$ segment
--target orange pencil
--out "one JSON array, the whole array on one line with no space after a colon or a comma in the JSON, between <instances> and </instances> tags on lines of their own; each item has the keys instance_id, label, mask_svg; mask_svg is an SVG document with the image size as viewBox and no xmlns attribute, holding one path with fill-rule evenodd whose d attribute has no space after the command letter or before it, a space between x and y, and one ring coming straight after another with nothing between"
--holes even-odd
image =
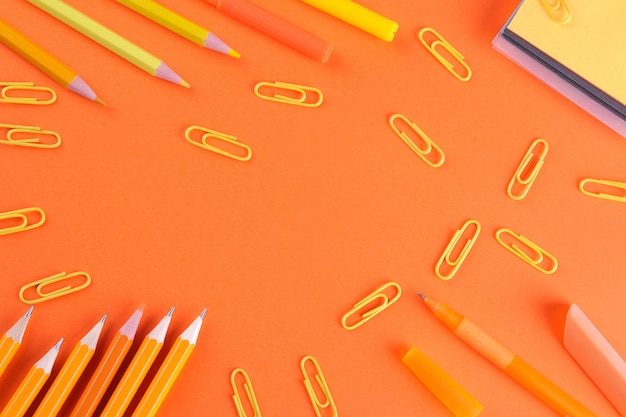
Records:
<instances>
[{"instance_id":1,"label":"orange pencil","mask_svg":"<svg viewBox=\"0 0 626 417\"><path fill-rule=\"evenodd\" d=\"M16 353L21 344L33 307L31 307L22 318L19 319L0 339L0 376L1 376Z\"/></svg>"},{"instance_id":2,"label":"orange pencil","mask_svg":"<svg viewBox=\"0 0 626 417\"><path fill-rule=\"evenodd\" d=\"M161 349L174 311L174 306L168 313L150 333L146 336L107 404L100 417L122 417L124 413Z\"/></svg>"},{"instance_id":3,"label":"orange pencil","mask_svg":"<svg viewBox=\"0 0 626 417\"><path fill-rule=\"evenodd\" d=\"M46 394L33 416L36 417L55 417L59 412L65 401L89 362L95 351L98 340L107 316L105 315L80 341L74 348L55 379Z\"/></svg>"},{"instance_id":4,"label":"orange pencil","mask_svg":"<svg viewBox=\"0 0 626 417\"><path fill-rule=\"evenodd\" d=\"M176 340L134 412L131 417L153 417L158 411L162 403L166 397L195 347L202 324L203 318L206 312L206 307L197 318L192 323Z\"/></svg>"},{"instance_id":5,"label":"orange pencil","mask_svg":"<svg viewBox=\"0 0 626 417\"><path fill-rule=\"evenodd\" d=\"M36 363L35 363L11 398L6 406L0 414L0 417L22 417L28 409L38 394L50 375L62 342L64 342L62 337L57 344L52 348Z\"/></svg>"},{"instance_id":6,"label":"orange pencil","mask_svg":"<svg viewBox=\"0 0 626 417\"><path fill-rule=\"evenodd\" d=\"M117 333L92 376L71 414L70 417L91 417L94 413L102 398L132 345L143 311L143 306L140 307L120 329Z\"/></svg>"}]
</instances>

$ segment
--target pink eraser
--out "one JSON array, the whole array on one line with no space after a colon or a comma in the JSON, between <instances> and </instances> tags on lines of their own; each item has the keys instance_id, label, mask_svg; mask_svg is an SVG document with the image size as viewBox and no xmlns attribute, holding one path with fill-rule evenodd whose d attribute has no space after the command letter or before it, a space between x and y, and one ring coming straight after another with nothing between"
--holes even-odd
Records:
<instances>
[{"instance_id":1,"label":"pink eraser","mask_svg":"<svg viewBox=\"0 0 626 417\"><path fill-rule=\"evenodd\" d=\"M626 363L576 304L572 304L567 314L564 333L564 345L568 351L622 416L626 417Z\"/></svg>"}]
</instances>

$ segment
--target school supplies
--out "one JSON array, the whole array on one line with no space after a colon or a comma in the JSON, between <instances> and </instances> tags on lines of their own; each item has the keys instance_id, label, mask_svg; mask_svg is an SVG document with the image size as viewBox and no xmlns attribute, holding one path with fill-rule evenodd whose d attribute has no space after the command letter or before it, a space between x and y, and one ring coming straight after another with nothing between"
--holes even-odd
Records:
<instances>
[{"instance_id":1,"label":"school supplies","mask_svg":"<svg viewBox=\"0 0 626 417\"><path fill-rule=\"evenodd\" d=\"M206 311L206 307L200 314L177 338L150 384L141 400L131 417L152 417L156 415L159 409L190 356L195 347Z\"/></svg>"},{"instance_id":2,"label":"school supplies","mask_svg":"<svg viewBox=\"0 0 626 417\"><path fill-rule=\"evenodd\" d=\"M138 309L118 331L91 377L86 387L69 417L91 417L94 413L106 391L124 360L133 342L143 311L143 306Z\"/></svg>"},{"instance_id":3,"label":"school supplies","mask_svg":"<svg viewBox=\"0 0 626 417\"><path fill-rule=\"evenodd\" d=\"M107 316L105 315L83 338L74 348L53 382L34 414L34 417L55 417L58 413L95 352L98 340Z\"/></svg>"},{"instance_id":4,"label":"school supplies","mask_svg":"<svg viewBox=\"0 0 626 417\"><path fill-rule=\"evenodd\" d=\"M589 196L609 200L621 202L626 202L626 182L623 182L608 180L585 178L579 184L579 188L582 193ZM590 190L588 184L595 189L594 191Z\"/></svg>"},{"instance_id":5,"label":"school supplies","mask_svg":"<svg viewBox=\"0 0 626 417\"><path fill-rule=\"evenodd\" d=\"M143 70L154 76L188 88L189 84L171 69L165 62L108 28L61 0L27 0L32 4L38 7L69 26Z\"/></svg>"},{"instance_id":6,"label":"school supplies","mask_svg":"<svg viewBox=\"0 0 626 417\"><path fill-rule=\"evenodd\" d=\"M527 238L512 231L506 228L501 228L495 232L496 239L503 247L539 271L545 274L552 274L557 270L558 262L556 258L552 255Z\"/></svg>"},{"instance_id":7,"label":"school supplies","mask_svg":"<svg viewBox=\"0 0 626 417\"><path fill-rule=\"evenodd\" d=\"M152 0L115 0L120 3L166 28L199 45L236 58L240 57L239 53L235 51L214 34L208 30Z\"/></svg>"},{"instance_id":8,"label":"school supplies","mask_svg":"<svg viewBox=\"0 0 626 417\"><path fill-rule=\"evenodd\" d=\"M571 19L571 12L567 4L566 0L541 0L542 5L552 20L558 23L568 23Z\"/></svg>"},{"instance_id":9,"label":"school supplies","mask_svg":"<svg viewBox=\"0 0 626 417\"><path fill-rule=\"evenodd\" d=\"M576 361L619 412L626 417L626 363L584 313L576 304L571 304L566 317L563 339L564 346Z\"/></svg>"},{"instance_id":10,"label":"school supplies","mask_svg":"<svg viewBox=\"0 0 626 417\"><path fill-rule=\"evenodd\" d=\"M273 38L311 58L315 59L323 63L327 62L333 50L333 46L327 42L251 2L247 0L206 0L221 11L249 26Z\"/></svg>"},{"instance_id":11,"label":"school supplies","mask_svg":"<svg viewBox=\"0 0 626 417\"><path fill-rule=\"evenodd\" d=\"M351 0L301 0L306 3L335 17L364 31L388 42L392 41L399 27L398 23L387 18Z\"/></svg>"},{"instance_id":12,"label":"school supplies","mask_svg":"<svg viewBox=\"0 0 626 417\"><path fill-rule=\"evenodd\" d=\"M48 105L54 103L57 98L56 92L52 89L48 87L34 85L34 82L0 82L0 103L24 104L37 105ZM50 97L46 99L39 98L32 92L38 92L40 91L44 92Z\"/></svg>"},{"instance_id":13,"label":"school supplies","mask_svg":"<svg viewBox=\"0 0 626 417\"><path fill-rule=\"evenodd\" d=\"M412 347L404 356L402 360L405 364L420 380L442 403L453 414L457 417L479 417L484 408L468 391L452 378L449 374L433 361L415 347Z\"/></svg>"},{"instance_id":14,"label":"school supplies","mask_svg":"<svg viewBox=\"0 0 626 417\"><path fill-rule=\"evenodd\" d=\"M105 106L105 104L79 75L60 61L6 22L0 18L0 41L31 64L62 86L88 99L99 103Z\"/></svg>"},{"instance_id":15,"label":"school supplies","mask_svg":"<svg viewBox=\"0 0 626 417\"><path fill-rule=\"evenodd\" d=\"M124 413L156 358L162 347L174 310L173 306L165 317L164 316L154 329L146 336L108 401L100 416L103 417L122 417Z\"/></svg>"},{"instance_id":16,"label":"school supplies","mask_svg":"<svg viewBox=\"0 0 626 417\"><path fill-rule=\"evenodd\" d=\"M330 409L330 414L326 413L324 415L332 417L338 417L338 412L335 403L331 394L327 383L318 362L314 357L308 355L303 357L300 364L301 370L304 377L304 384L317 417L322 417L322 410ZM314 373L312 378L307 367L312 367L306 364L311 362ZM324 399L320 399L315 392L320 392L324 395ZM312 381L314 378L317 383L317 388L314 388Z\"/></svg>"},{"instance_id":17,"label":"school supplies","mask_svg":"<svg viewBox=\"0 0 626 417\"><path fill-rule=\"evenodd\" d=\"M259 405L250 379L246 371L241 368L237 368L231 372L231 385L234 393L232 397L239 417L248 417L245 412L241 394L239 393L237 381L237 376L241 375L243 379L243 387L247 395L249 406L253 411L253 417L262 417L261 414Z\"/></svg>"},{"instance_id":18,"label":"school supplies","mask_svg":"<svg viewBox=\"0 0 626 417\"><path fill-rule=\"evenodd\" d=\"M185 137L188 142L194 145L238 161L248 161L252 156L252 150L248 145L238 142L236 137L196 125L192 125L185 130ZM215 140L222 141L240 148L245 151L245 155L239 155L222 149L216 146L209 144L209 140ZM200 139L197 138L196 132L201 132L203 133Z\"/></svg>"},{"instance_id":19,"label":"school supplies","mask_svg":"<svg viewBox=\"0 0 626 417\"><path fill-rule=\"evenodd\" d=\"M47 130L42 130L40 127L8 124L0 124L0 129L7 129L4 140L0 138L0 143L5 145L26 147L47 149L51 149L59 147L61 143L61 138L59 134L53 131ZM33 135L32 137L22 137L24 134Z\"/></svg>"},{"instance_id":20,"label":"school supplies","mask_svg":"<svg viewBox=\"0 0 626 417\"><path fill-rule=\"evenodd\" d=\"M437 144L429 138L423 130L416 124L403 115L399 114L393 114L389 120L389 124L393 131L428 165L435 168L441 166L445 160L445 154ZM425 144L423 147L416 144L405 131L397 127L396 122L397 119L401 120L413 130Z\"/></svg>"},{"instance_id":21,"label":"school supplies","mask_svg":"<svg viewBox=\"0 0 626 417\"><path fill-rule=\"evenodd\" d=\"M454 234L438 261L435 267L435 272L436 276L443 280L449 280L454 276L466 258L477 239L482 227L478 221L470 219L465 222ZM457 255L456 246L461 238L473 224L474 232L466 239L465 244ZM452 259L453 254L455 254L455 258Z\"/></svg>"},{"instance_id":22,"label":"school supplies","mask_svg":"<svg viewBox=\"0 0 626 417\"><path fill-rule=\"evenodd\" d=\"M577 401L533 368L495 339L471 321L439 302L418 293L419 296L430 309L432 313L458 337L469 345L504 372L519 383L562 416L577 417L597 417Z\"/></svg>"},{"instance_id":23,"label":"school supplies","mask_svg":"<svg viewBox=\"0 0 626 417\"><path fill-rule=\"evenodd\" d=\"M418 33L418 37L423 46L457 79L463 82L467 82L472 77L472 71L468 64L464 60L464 56L459 52L434 29L429 27L423 27ZM455 69L455 64L450 62L437 50L439 46L457 60L458 64L465 70L460 72ZM434 38L434 40L427 40L427 38ZM462 75L464 71L466 75Z\"/></svg>"},{"instance_id":24,"label":"school supplies","mask_svg":"<svg viewBox=\"0 0 626 417\"><path fill-rule=\"evenodd\" d=\"M45 221L45 213L40 208L34 207L19 209L7 212L0 213L0 222L8 223L10 224L18 220L19 224L0 227L0 236L30 230L41 226ZM32 217L39 217L39 221L33 222L33 221Z\"/></svg>"},{"instance_id":25,"label":"school supplies","mask_svg":"<svg viewBox=\"0 0 626 417\"><path fill-rule=\"evenodd\" d=\"M58 354L63 338L56 344L37 362L33 366L22 381L17 389L5 407L0 413L0 417L22 417L26 412L41 390L50 375Z\"/></svg>"},{"instance_id":26,"label":"school supplies","mask_svg":"<svg viewBox=\"0 0 626 417\"><path fill-rule=\"evenodd\" d=\"M341 323L343 328L347 330L352 330L362 325L387 308L396 301L398 300L401 295L401 288L396 282L388 282L380 287L360 301L353 305L353 308L342 317ZM393 296L389 297L385 292L389 288L393 288ZM369 310L363 311L369 304L375 304ZM355 315L360 318L356 321L355 321L350 318ZM352 322L348 325L348 321Z\"/></svg>"},{"instance_id":27,"label":"school supplies","mask_svg":"<svg viewBox=\"0 0 626 417\"><path fill-rule=\"evenodd\" d=\"M0 375L1 377L20 346L33 309L32 306L0 339Z\"/></svg>"},{"instance_id":28,"label":"school supplies","mask_svg":"<svg viewBox=\"0 0 626 417\"><path fill-rule=\"evenodd\" d=\"M57 274L26 284L19 291L19 297L21 301L27 304L35 304L79 291L90 285L92 280L90 275L87 273L82 271L78 271L69 274L65 272L61 272ZM79 285L67 285L61 288L58 288L48 292L44 291L45 287L61 281L73 281L74 277L79 277L79 280L83 282ZM32 288L34 288L37 296L36 298L26 298L25 293Z\"/></svg>"},{"instance_id":29,"label":"school supplies","mask_svg":"<svg viewBox=\"0 0 626 417\"><path fill-rule=\"evenodd\" d=\"M507 195L515 200L521 200L526 196L537 177L539 172L543 165L549 148L548 142L543 139L536 139L530 146L509 183L507 189ZM535 154L537 146L542 149L538 156Z\"/></svg>"},{"instance_id":30,"label":"school supplies","mask_svg":"<svg viewBox=\"0 0 626 417\"><path fill-rule=\"evenodd\" d=\"M254 94L261 99L305 107L319 107L323 100L323 94L319 89L311 87L287 83L281 82L258 82L254 88ZM296 96L288 96L281 93L274 92L272 95L262 93L260 89L267 89L274 91L277 89L281 89L290 93L296 93ZM317 100L313 101L316 96Z\"/></svg>"}]
</instances>

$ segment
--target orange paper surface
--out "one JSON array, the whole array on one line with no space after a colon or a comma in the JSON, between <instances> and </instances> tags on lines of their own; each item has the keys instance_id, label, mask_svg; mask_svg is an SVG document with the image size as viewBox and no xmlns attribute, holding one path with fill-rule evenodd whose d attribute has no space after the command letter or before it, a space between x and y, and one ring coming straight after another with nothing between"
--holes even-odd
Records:
<instances>
[{"instance_id":1,"label":"orange paper surface","mask_svg":"<svg viewBox=\"0 0 626 417\"><path fill-rule=\"evenodd\" d=\"M618 352L625 355L626 267L623 258L626 204L583 196L576 186L585 177L625 180L626 140L493 50L490 42L517 6L517 0L450 2L360 0L361 4L400 23L394 42L386 43L295 0L255 0L260 4L336 46L328 64L318 63L220 13L204 0L161 0L164 5L208 28L242 54L239 60L197 46L112 1L74 0L70 3L164 60L192 85L189 90L148 75L26 2L5 0L3 18L76 70L108 105L104 108L60 87L7 48L0 44L0 79L52 86L59 96L55 104L43 107L0 104L0 123L32 125L59 132L63 141L59 149L47 150L0 145L0 212L35 206L44 209L47 219L40 228L0 237L0 331L6 330L28 309L17 297L24 284L61 272L88 271L94 282L82 291L36 305L21 348L0 381L0 406L5 404L31 365L61 336L67 338L57 361L63 364L71 348L105 312L109 315L92 364L96 365L118 329L142 302L147 306L135 340L141 340L173 304L176 308L165 345L155 364L160 364L176 337L206 306L208 310L197 346L158 414L162 417L236 416L229 376L239 366L249 374L263 416L314 416L298 364L308 354L319 360L340 416L446 417L450 414L407 369L400 359L414 345L449 372L486 407L484 415L519 417L553 415L552 411L459 340L434 319L414 293L418 290L461 311L599 416L619 416L565 350L560 340L566 309L573 301L589 312ZM455 277L446 282L435 277L434 266L457 228L469 218L481 222L482 232ZM397 302L355 331L344 331L339 320L355 303L389 280L399 283L404 293ZM552 275L542 274L497 244L493 233L504 226L532 240L558 259L559 269ZM441 168L430 168L389 128L388 118L396 112L415 122L447 155ZM252 94L256 82L280 81L320 88L325 99L319 108L304 108L261 100ZM540 173L524 201L507 198L506 186L531 142L541 136L551 145ZM192 124L235 136L254 151L249 162L232 160L189 144L183 133ZM420 44L416 33L426 25L434 28L463 55L474 74L468 83L459 82ZM81 393L73 392L62 412L67 414ZM84 387L93 368L90 364L78 385ZM139 390L144 392L156 366Z\"/></svg>"}]
</instances>

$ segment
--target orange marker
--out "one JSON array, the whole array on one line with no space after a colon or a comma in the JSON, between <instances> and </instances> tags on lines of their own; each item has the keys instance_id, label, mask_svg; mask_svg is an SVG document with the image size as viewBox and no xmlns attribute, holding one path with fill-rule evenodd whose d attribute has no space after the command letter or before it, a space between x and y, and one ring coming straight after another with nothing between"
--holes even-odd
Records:
<instances>
[{"instance_id":1,"label":"orange marker","mask_svg":"<svg viewBox=\"0 0 626 417\"><path fill-rule=\"evenodd\" d=\"M38 394L50 375L63 339L62 337L57 344L51 349L36 363L33 366L9 401L6 406L0 414L0 417L22 417L28 409Z\"/></svg>"},{"instance_id":2,"label":"orange marker","mask_svg":"<svg viewBox=\"0 0 626 417\"><path fill-rule=\"evenodd\" d=\"M467 318L462 316L443 304L418 293L437 318L441 321L456 335L528 390L562 416L567 417L596 417L594 414L549 380Z\"/></svg>"},{"instance_id":3,"label":"orange marker","mask_svg":"<svg viewBox=\"0 0 626 417\"><path fill-rule=\"evenodd\" d=\"M143 306L141 306L120 329L111 343L103 358L96 369L71 414L70 417L91 417L94 413L102 398L127 354L133 342L143 311Z\"/></svg>"},{"instance_id":4,"label":"orange marker","mask_svg":"<svg viewBox=\"0 0 626 417\"><path fill-rule=\"evenodd\" d=\"M33 416L36 417L54 417L58 414L66 399L80 377L95 351L98 340L107 316L105 315L80 341L74 348L37 409Z\"/></svg>"},{"instance_id":5,"label":"orange marker","mask_svg":"<svg viewBox=\"0 0 626 417\"><path fill-rule=\"evenodd\" d=\"M33 307L31 307L22 318L17 321L0 339L0 376L1 376L16 353L21 344Z\"/></svg>"},{"instance_id":6,"label":"orange marker","mask_svg":"<svg viewBox=\"0 0 626 417\"><path fill-rule=\"evenodd\" d=\"M166 397L195 347L202 324L203 318L206 312L206 307L197 318L192 323L176 340L141 400L139 404L132 415L132 417L153 417L158 411L162 403Z\"/></svg>"},{"instance_id":7,"label":"orange marker","mask_svg":"<svg viewBox=\"0 0 626 417\"><path fill-rule=\"evenodd\" d=\"M124 413L161 349L174 311L174 306L168 313L150 333L146 336L111 397L108 402L100 417L122 417Z\"/></svg>"}]
</instances>

